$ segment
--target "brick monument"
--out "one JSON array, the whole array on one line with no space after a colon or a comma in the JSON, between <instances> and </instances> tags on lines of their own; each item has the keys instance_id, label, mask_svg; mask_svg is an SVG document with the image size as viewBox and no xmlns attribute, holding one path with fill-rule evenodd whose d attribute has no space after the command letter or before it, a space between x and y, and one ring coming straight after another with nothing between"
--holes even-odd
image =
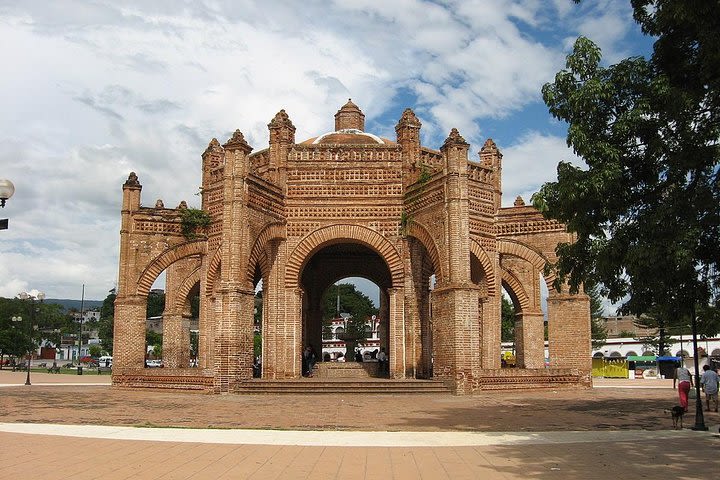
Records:
<instances>
[{"instance_id":1,"label":"brick monument","mask_svg":"<svg viewBox=\"0 0 720 480\"><path fill-rule=\"evenodd\" d=\"M555 260L555 245L573 240L561 224L545 219L519 197L512 208L501 208L502 155L491 139L486 141L476 162L469 159L469 145L454 128L438 151L419 144L421 123L410 108L404 111L397 124L395 141L364 132L364 113L349 100L336 114L334 131L296 143L294 125L283 109L269 122L269 147L254 153L239 130L223 146L214 138L202 156L202 209L209 214L212 223L194 236L183 235L181 218L184 202L176 209L165 208L159 199L154 208L141 206L141 183L133 172L123 186L119 281L115 309L113 384L126 386L195 389L217 392L241 392L252 379L254 294L257 283L263 281L262 379L296 379L301 377L301 351L306 344L322 351L322 293L342 277L365 277L380 287L381 343L388 353L390 379L429 378L443 380L457 395L492 389L588 385L591 368L589 297L554 291L552 277L542 276L546 262ZM151 285L166 270L166 305L163 317L163 369L144 369L146 304ZM516 309L516 368L501 368L501 288L509 292ZM190 368L189 339L190 297L200 294L198 366ZM545 319L541 305L541 281L548 285L547 322L549 365L545 365Z\"/></svg>"}]
</instances>

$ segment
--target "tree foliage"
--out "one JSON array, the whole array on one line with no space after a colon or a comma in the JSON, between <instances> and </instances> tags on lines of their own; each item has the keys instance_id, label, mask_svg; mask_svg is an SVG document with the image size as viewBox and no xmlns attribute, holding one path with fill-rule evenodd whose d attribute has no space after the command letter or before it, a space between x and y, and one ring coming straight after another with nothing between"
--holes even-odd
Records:
<instances>
[{"instance_id":1,"label":"tree foliage","mask_svg":"<svg viewBox=\"0 0 720 480\"><path fill-rule=\"evenodd\" d=\"M599 292L599 288L595 285L586 285L586 292L590 299L591 334L591 344L593 349L598 349L605 345L608 335L606 326L603 318L604 314L604 310L602 302L602 297Z\"/></svg>"},{"instance_id":2,"label":"tree foliage","mask_svg":"<svg viewBox=\"0 0 720 480\"><path fill-rule=\"evenodd\" d=\"M23 300L16 298L0 298L0 356L10 355L16 357L21 356L43 344L56 346L60 344L60 339L63 334L74 333L72 318L63 311L63 306L35 301ZM21 322L13 322L12 317L23 318Z\"/></svg>"},{"instance_id":3,"label":"tree foliage","mask_svg":"<svg viewBox=\"0 0 720 480\"><path fill-rule=\"evenodd\" d=\"M114 304L116 297L114 288L104 300L100 312L100 317L98 323L98 335L104 349L111 354L113 350L114 320Z\"/></svg>"},{"instance_id":4,"label":"tree foliage","mask_svg":"<svg viewBox=\"0 0 720 480\"><path fill-rule=\"evenodd\" d=\"M558 166L558 181L544 184L532 201L546 216L565 223L576 236L576 242L557 246L558 262L553 266L558 274L558 287L566 280L573 292L585 281L595 282L612 302L624 301L620 311L640 315L654 309L667 318L692 316L697 305L716 305L719 282L717 267L720 255L720 147L720 12L720 2L700 0L632 0L634 16L645 34L657 37L651 58L631 57L608 67L601 66L601 50L587 38L578 38L564 68L553 81L543 87L543 98L553 116L568 123L567 143L587 163L586 169L562 161Z\"/></svg>"},{"instance_id":5,"label":"tree foliage","mask_svg":"<svg viewBox=\"0 0 720 480\"><path fill-rule=\"evenodd\" d=\"M116 297L115 289L112 289L104 300L100 312L100 318L98 322L98 335L101 341L103 347L108 353L112 353L113 349L114 321L114 304ZM146 314L147 317L157 317L163 315L165 304L165 294L151 291L148 296ZM150 333L146 335L146 341L148 345L162 345L162 334Z\"/></svg>"},{"instance_id":6,"label":"tree foliage","mask_svg":"<svg viewBox=\"0 0 720 480\"><path fill-rule=\"evenodd\" d=\"M322 298L324 331L328 325L328 321L337 317L338 313L344 313L349 314L346 332L361 338L365 338L365 322L373 315L377 315L378 311L369 297L356 289L355 285L350 283L341 283L336 285L332 285L327 289ZM337 305L338 293L340 301L340 312Z\"/></svg>"},{"instance_id":7,"label":"tree foliage","mask_svg":"<svg viewBox=\"0 0 720 480\"><path fill-rule=\"evenodd\" d=\"M181 224L181 229L183 236L189 240L195 240L198 236L198 230L202 230L211 224L211 218L208 212L201 209L191 208L185 208L180 210Z\"/></svg>"},{"instance_id":8,"label":"tree foliage","mask_svg":"<svg viewBox=\"0 0 720 480\"><path fill-rule=\"evenodd\" d=\"M511 301L504 296L502 296L501 317L501 342L513 342L515 339L515 309Z\"/></svg>"}]
</instances>

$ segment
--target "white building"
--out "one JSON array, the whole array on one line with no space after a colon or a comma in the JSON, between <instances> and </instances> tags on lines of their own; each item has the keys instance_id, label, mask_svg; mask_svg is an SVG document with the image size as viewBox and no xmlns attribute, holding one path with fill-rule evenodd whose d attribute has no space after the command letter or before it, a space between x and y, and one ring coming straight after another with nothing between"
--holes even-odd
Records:
<instances>
[{"instance_id":1,"label":"white building","mask_svg":"<svg viewBox=\"0 0 720 480\"><path fill-rule=\"evenodd\" d=\"M328 354L330 361L337 361L338 358L346 354L346 343L337 337L346 331L349 314L342 313L340 318L332 319L323 336L322 356L324 360ZM381 321L377 316L373 315L365 324L366 339L358 341L357 347L363 355L364 360L373 360L375 355L380 349L379 326ZM354 358L347 360L354 361Z\"/></svg>"}]
</instances>

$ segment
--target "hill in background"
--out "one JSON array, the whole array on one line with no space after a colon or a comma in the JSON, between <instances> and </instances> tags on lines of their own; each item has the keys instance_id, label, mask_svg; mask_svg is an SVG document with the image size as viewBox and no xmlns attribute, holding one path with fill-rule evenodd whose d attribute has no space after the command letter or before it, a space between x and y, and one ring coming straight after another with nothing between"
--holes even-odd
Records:
<instances>
[{"instance_id":1,"label":"hill in background","mask_svg":"<svg viewBox=\"0 0 720 480\"><path fill-rule=\"evenodd\" d=\"M65 311L69 311L70 309L74 309L80 312L81 304L81 300L65 299L45 299L43 303L50 304L57 304L62 305ZM90 310L98 309L102 306L103 302L102 300L88 300L84 300L83 308L85 311Z\"/></svg>"}]
</instances>

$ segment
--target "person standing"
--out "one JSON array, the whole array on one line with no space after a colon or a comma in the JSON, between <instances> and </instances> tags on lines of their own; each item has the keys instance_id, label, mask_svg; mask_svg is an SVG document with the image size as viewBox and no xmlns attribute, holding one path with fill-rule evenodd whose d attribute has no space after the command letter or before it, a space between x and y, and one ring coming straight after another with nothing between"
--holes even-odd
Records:
<instances>
[{"instance_id":1,"label":"person standing","mask_svg":"<svg viewBox=\"0 0 720 480\"><path fill-rule=\"evenodd\" d=\"M316 361L314 351L309 345L304 349L302 363L303 376L309 377L313 377L313 369Z\"/></svg>"},{"instance_id":2,"label":"person standing","mask_svg":"<svg viewBox=\"0 0 720 480\"><path fill-rule=\"evenodd\" d=\"M383 347L377 355L378 365L378 369L379 373L384 375L386 373L387 365L387 356Z\"/></svg>"},{"instance_id":3,"label":"person standing","mask_svg":"<svg viewBox=\"0 0 720 480\"><path fill-rule=\"evenodd\" d=\"M688 410L688 395L691 388L693 386L692 377L689 370L681 365L674 371L673 384L673 389L677 387L679 395L680 405L686 413Z\"/></svg>"},{"instance_id":4,"label":"person standing","mask_svg":"<svg viewBox=\"0 0 720 480\"><path fill-rule=\"evenodd\" d=\"M714 405L714 411L718 413L718 386L719 378L717 373L708 365L704 365L703 368L704 371L700 379L701 384L705 393L707 407L706 411L710 412L710 402L713 401Z\"/></svg>"}]
</instances>

